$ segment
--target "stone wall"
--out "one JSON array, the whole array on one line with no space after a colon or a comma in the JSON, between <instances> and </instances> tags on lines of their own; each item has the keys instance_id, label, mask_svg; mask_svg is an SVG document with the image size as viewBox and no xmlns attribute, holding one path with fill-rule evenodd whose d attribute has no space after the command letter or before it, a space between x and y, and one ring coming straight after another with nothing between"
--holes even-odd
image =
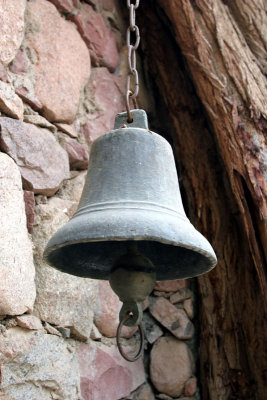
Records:
<instances>
[{"instance_id":1,"label":"stone wall","mask_svg":"<svg viewBox=\"0 0 267 400\"><path fill-rule=\"evenodd\" d=\"M106 282L79 278L61 273L47 266L42 259L43 249L51 235L71 217L76 210L84 183L90 147L93 140L112 128L115 114L124 110L123 94L126 70L124 36L125 28L120 9L114 0L80 0L0 0L0 222L0 400L44 400L49 399L72 400L108 400L127 399L138 400L199 399L195 367L197 359L197 343L193 323L195 308L195 297L191 282L179 281L159 283L146 303L143 322L146 340L144 359L134 363L128 363L121 358L115 344L115 337L121 304ZM124 346L131 349L139 338L135 331L124 328ZM150 103L142 90L141 107Z\"/></svg>"}]
</instances>

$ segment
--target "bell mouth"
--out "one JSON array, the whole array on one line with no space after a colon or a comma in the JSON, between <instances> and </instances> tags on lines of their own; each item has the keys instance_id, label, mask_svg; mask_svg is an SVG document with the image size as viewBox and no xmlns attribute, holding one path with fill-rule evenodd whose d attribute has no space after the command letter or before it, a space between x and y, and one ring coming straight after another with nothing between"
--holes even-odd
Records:
<instances>
[{"instance_id":1,"label":"bell mouth","mask_svg":"<svg viewBox=\"0 0 267 400\"><path fill-rule=\"evenodd\" d=\"M85 242L75 243L52 249L44 254L45 260L52 266L63 272L82 277L87 277L95 279L109 279L109 277L115 261L126 251L129 241L114 241ZM206 254L202 254L191 249L170 244L162 243L150 240L141 240L137 242L138 244L138 249L144 256L149 258L156 267L156 281L164 280L181 279L194 277L210 271L215 265L214 260L209 259Z\"/></svg>"}]
</instances>

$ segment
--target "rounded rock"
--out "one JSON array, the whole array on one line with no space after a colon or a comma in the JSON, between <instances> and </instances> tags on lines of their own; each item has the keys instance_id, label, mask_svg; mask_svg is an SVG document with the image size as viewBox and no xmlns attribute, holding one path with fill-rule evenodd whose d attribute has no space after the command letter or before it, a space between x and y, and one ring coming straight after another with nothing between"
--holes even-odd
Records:
<instances>
[{"instance_id":1,"label":"rounded rock","mask_svg":"<svg viewBox=\"0 0 267 400\"><path fill-rule=\"evenodd\" d=\"M192 368L190 351L185 343L172 337L162 337L157 340L152 349L151 354L150 376L153 384L158 391L173 397L179 397L183 392L185 384L192 375Z\"/></svg>"}]
</instances>

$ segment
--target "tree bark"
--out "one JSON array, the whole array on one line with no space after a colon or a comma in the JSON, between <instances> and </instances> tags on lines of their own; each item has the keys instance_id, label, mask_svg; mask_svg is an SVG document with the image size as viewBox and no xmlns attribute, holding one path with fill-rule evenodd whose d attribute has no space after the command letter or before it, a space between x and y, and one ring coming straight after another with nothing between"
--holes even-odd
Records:
<instances>
[{"instance_id":1,"label":"tree bark","mask_svg":"<svg viewBox=\"0 0 267 400\"><path fill-rule=\"evenodd\" d=\"M266 312L266 282L264 272L267 250L267 184L266 119L266 83L264 75L266 71L266 24L263 0L148 0L141 3L138 17L142 28L143 59L155 85L157 116L153 127L162 130L165 122L169 132L164 134L172 142L176 155L183 198L190 219L212 244L218 257L218 265L212 272L198 278L199 289L200 349L200 371L203 399L221 400L228 399L263 399L266 393L264 374L267 368L264 353L264 328Z\"/></svg>"}]
</instances>

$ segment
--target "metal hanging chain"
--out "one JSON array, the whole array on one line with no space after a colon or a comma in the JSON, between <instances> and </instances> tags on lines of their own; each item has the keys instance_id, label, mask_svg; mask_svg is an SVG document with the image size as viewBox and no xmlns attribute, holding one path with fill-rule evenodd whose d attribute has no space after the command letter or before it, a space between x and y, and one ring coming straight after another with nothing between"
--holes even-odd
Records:
<instances>
[{"instance_id":1,"label":"metal hanging chain","mask_svg":"<svg viewBox=\"0 0 267 400\"><path fill-rule=\"evenodd\" d=\"M128 74L126 84L126 108L128 116L128 122L132 122L133 119L131 114L130 107L130 98L132 100L136 109L136 98L138 94L139 90L139 82L138 73L136 67L136 51L139 45L140 41L140 35L138 26L135 23L135 19L136 17L135 12L139 5L140 0L135 0L135 4L131 3L131 0L127 0L127 6L129 10L129 18L130 24L127 30L126 37L126 41L128 49ZM131 32L135 39L134 43L131 43Z\"/></svg>"}]
</instances>

